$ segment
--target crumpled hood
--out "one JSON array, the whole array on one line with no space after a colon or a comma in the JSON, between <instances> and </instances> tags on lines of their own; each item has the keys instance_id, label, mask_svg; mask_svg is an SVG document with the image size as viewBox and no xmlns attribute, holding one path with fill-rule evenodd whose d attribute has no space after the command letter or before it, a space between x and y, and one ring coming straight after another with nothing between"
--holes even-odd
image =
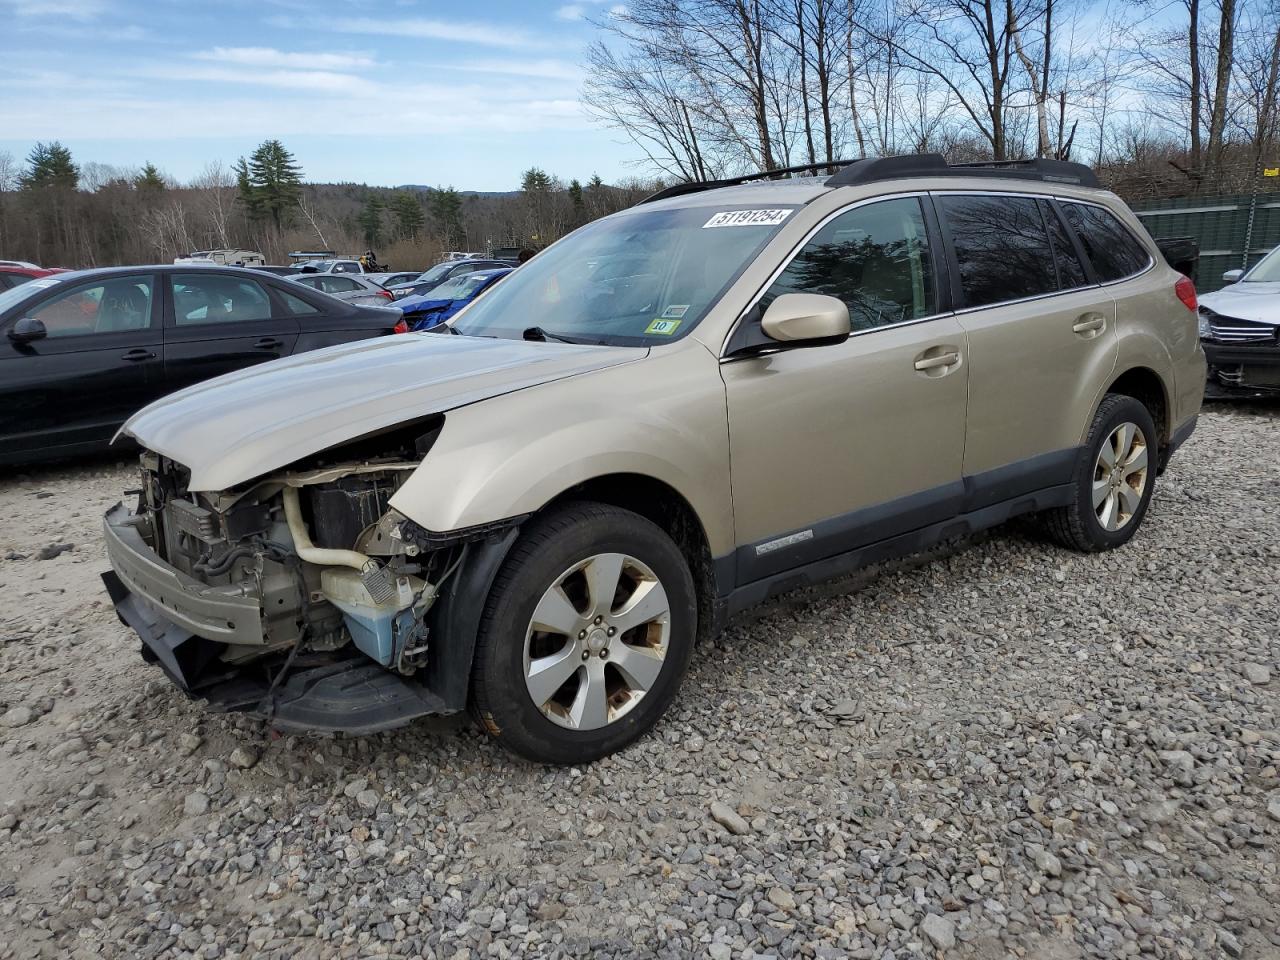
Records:
<instances>
[{"instance_id":1,"label":"crumpled hood","mask_svg":"<svg viewBox=\"0 0 1280 960\"><path fill-rule=\"evenodd\" d=\"M1200 304L1226 317L1280 325L1280 282L1238 282L1212 293L1205 294L1199 297Z\"/></svg>"},{"instance_id":2,"label":"crumpled hood","mask_svg":"<svg viewBox=\"0 0 1280 960\"><path fill-rule=\"evenodd\" d=\"M310 352L253 367L198 384L158 400L131 417L120 430L144 446L189 468L191 491L219 491L281 467L310 454L384 428L524 388L642 358L648 351L634 348L563 344L423 333L388 336Z\"/></svg>"}]
</instances>

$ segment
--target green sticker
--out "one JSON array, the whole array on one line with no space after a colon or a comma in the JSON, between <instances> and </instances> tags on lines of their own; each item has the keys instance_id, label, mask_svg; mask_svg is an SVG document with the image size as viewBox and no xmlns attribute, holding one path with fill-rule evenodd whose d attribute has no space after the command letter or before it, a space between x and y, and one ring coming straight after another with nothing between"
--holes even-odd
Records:
<instances>
[{"instance_id":1,"label":"green sticker","mask_svg":"<svg viewBox=\"0 0 1280 960\"><path fill-rule=\"evenodd\" d=\"M646 329L644 333L658 335L669 336L673 334L680 325L682 321L677 319L665 319L659 318L653 320Z\"/></svg>"}]
</instances>

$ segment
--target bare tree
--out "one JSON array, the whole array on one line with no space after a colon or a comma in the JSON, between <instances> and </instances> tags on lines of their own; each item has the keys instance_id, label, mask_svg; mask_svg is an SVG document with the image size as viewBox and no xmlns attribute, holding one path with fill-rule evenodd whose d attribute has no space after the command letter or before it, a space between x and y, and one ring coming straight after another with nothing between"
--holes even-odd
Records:
<instances>
[{"instance_id":1,"label":"bare tree","mask_svg":"<svg viewBox=\"0 0 1280 960\"><path fill-rule=\"evenodd\" d=\"M309 191L305 188L299 193L298 208L304 219L311 227L322 249L329 249L328 242L321 227L319 216L314 198L308 197Z\"/></svg>"},{"instance_id":2,"label":"bare tree","mask_svg":"<svg viewBox=\"0 0 1280 960\"><path fill-rule=\"evenodd\" d=\"M233 211L236 193L235 174L219 161L214 160L208 163L190 185L199 192L201 214L208 224L208 230L217 246L224 248L231 247L230 219Z\"/></svg>"}]
</instances>

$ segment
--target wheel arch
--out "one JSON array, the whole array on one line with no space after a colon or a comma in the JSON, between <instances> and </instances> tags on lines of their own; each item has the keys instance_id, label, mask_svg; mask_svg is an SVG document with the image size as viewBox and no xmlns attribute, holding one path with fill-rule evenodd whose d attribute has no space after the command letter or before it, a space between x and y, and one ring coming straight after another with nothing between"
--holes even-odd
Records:
<instances>
[{"instance_id":1,"label":"wheel arch","mask_svg":"<svg viewBox=\"0 0 1280 960\"><path fill-rule=\"evenodd\" d=\"M570 486L548 501L539 512L544 512L571 501L591 501L604 503L637 513L656 525L669 535L685 557L694 580L698 609L698 637L709 637L717 628L717 583L714 558L705 526L689 500L671 484L647 474L627 472L616 472L597 476Z\"/></svg>"},{"instance_id":2,"label":"wheel arch","mask_svg":"<svg viewBox=\"0 0 1280 960\"><path fill-rule=\"evenodd\" d=\"M1172 390L1155 370L1145 366L1133 366L1116 376L1104 391L1104 395L1115 394L1129 396L1141 402L1149 411L1156 426L1160 448L1164 449L1169 443L1172 426L1170 419ZM1099 398L1090 420L1095 416L1103 398Z\"/></svg>"}]
</instances>

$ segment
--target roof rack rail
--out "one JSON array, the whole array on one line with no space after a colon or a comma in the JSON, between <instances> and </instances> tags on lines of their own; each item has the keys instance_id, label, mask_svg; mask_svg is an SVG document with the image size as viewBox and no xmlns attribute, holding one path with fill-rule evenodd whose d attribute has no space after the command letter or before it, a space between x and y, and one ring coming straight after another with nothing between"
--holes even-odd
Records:
<instances>
[{"instance_id":1,"label":"roof rack rail","mask_svg":"<svg viewBox=\"0 0 1280 960\"><path fill-rule=\"evenodd\" d=\"M916 154L860 160L851 163L826 180L827 185L832 187L862 184L889 179L946 176L985 177L1023 179L1097 187L1101 186L1094 171L1086 165L1074 162L1046 159L995 161L949 164L940 154Z\"/></svg>"},{"instance_id":2,"label":"roof rack rail","mask_svg":"<svg viewBox=\"0 0 1280 960\"><path fill-rule=\"evenodd\" d=\"M845 167L854 161L847 160L834 160L758 172L731 178L707 181L696 181L676 184L655 193L641 200L639 205L665 199L722 187L739 185L754 181L771 179L801 173L816 173L824 170L831 171Z\"/></svg>"}]
</instances>

